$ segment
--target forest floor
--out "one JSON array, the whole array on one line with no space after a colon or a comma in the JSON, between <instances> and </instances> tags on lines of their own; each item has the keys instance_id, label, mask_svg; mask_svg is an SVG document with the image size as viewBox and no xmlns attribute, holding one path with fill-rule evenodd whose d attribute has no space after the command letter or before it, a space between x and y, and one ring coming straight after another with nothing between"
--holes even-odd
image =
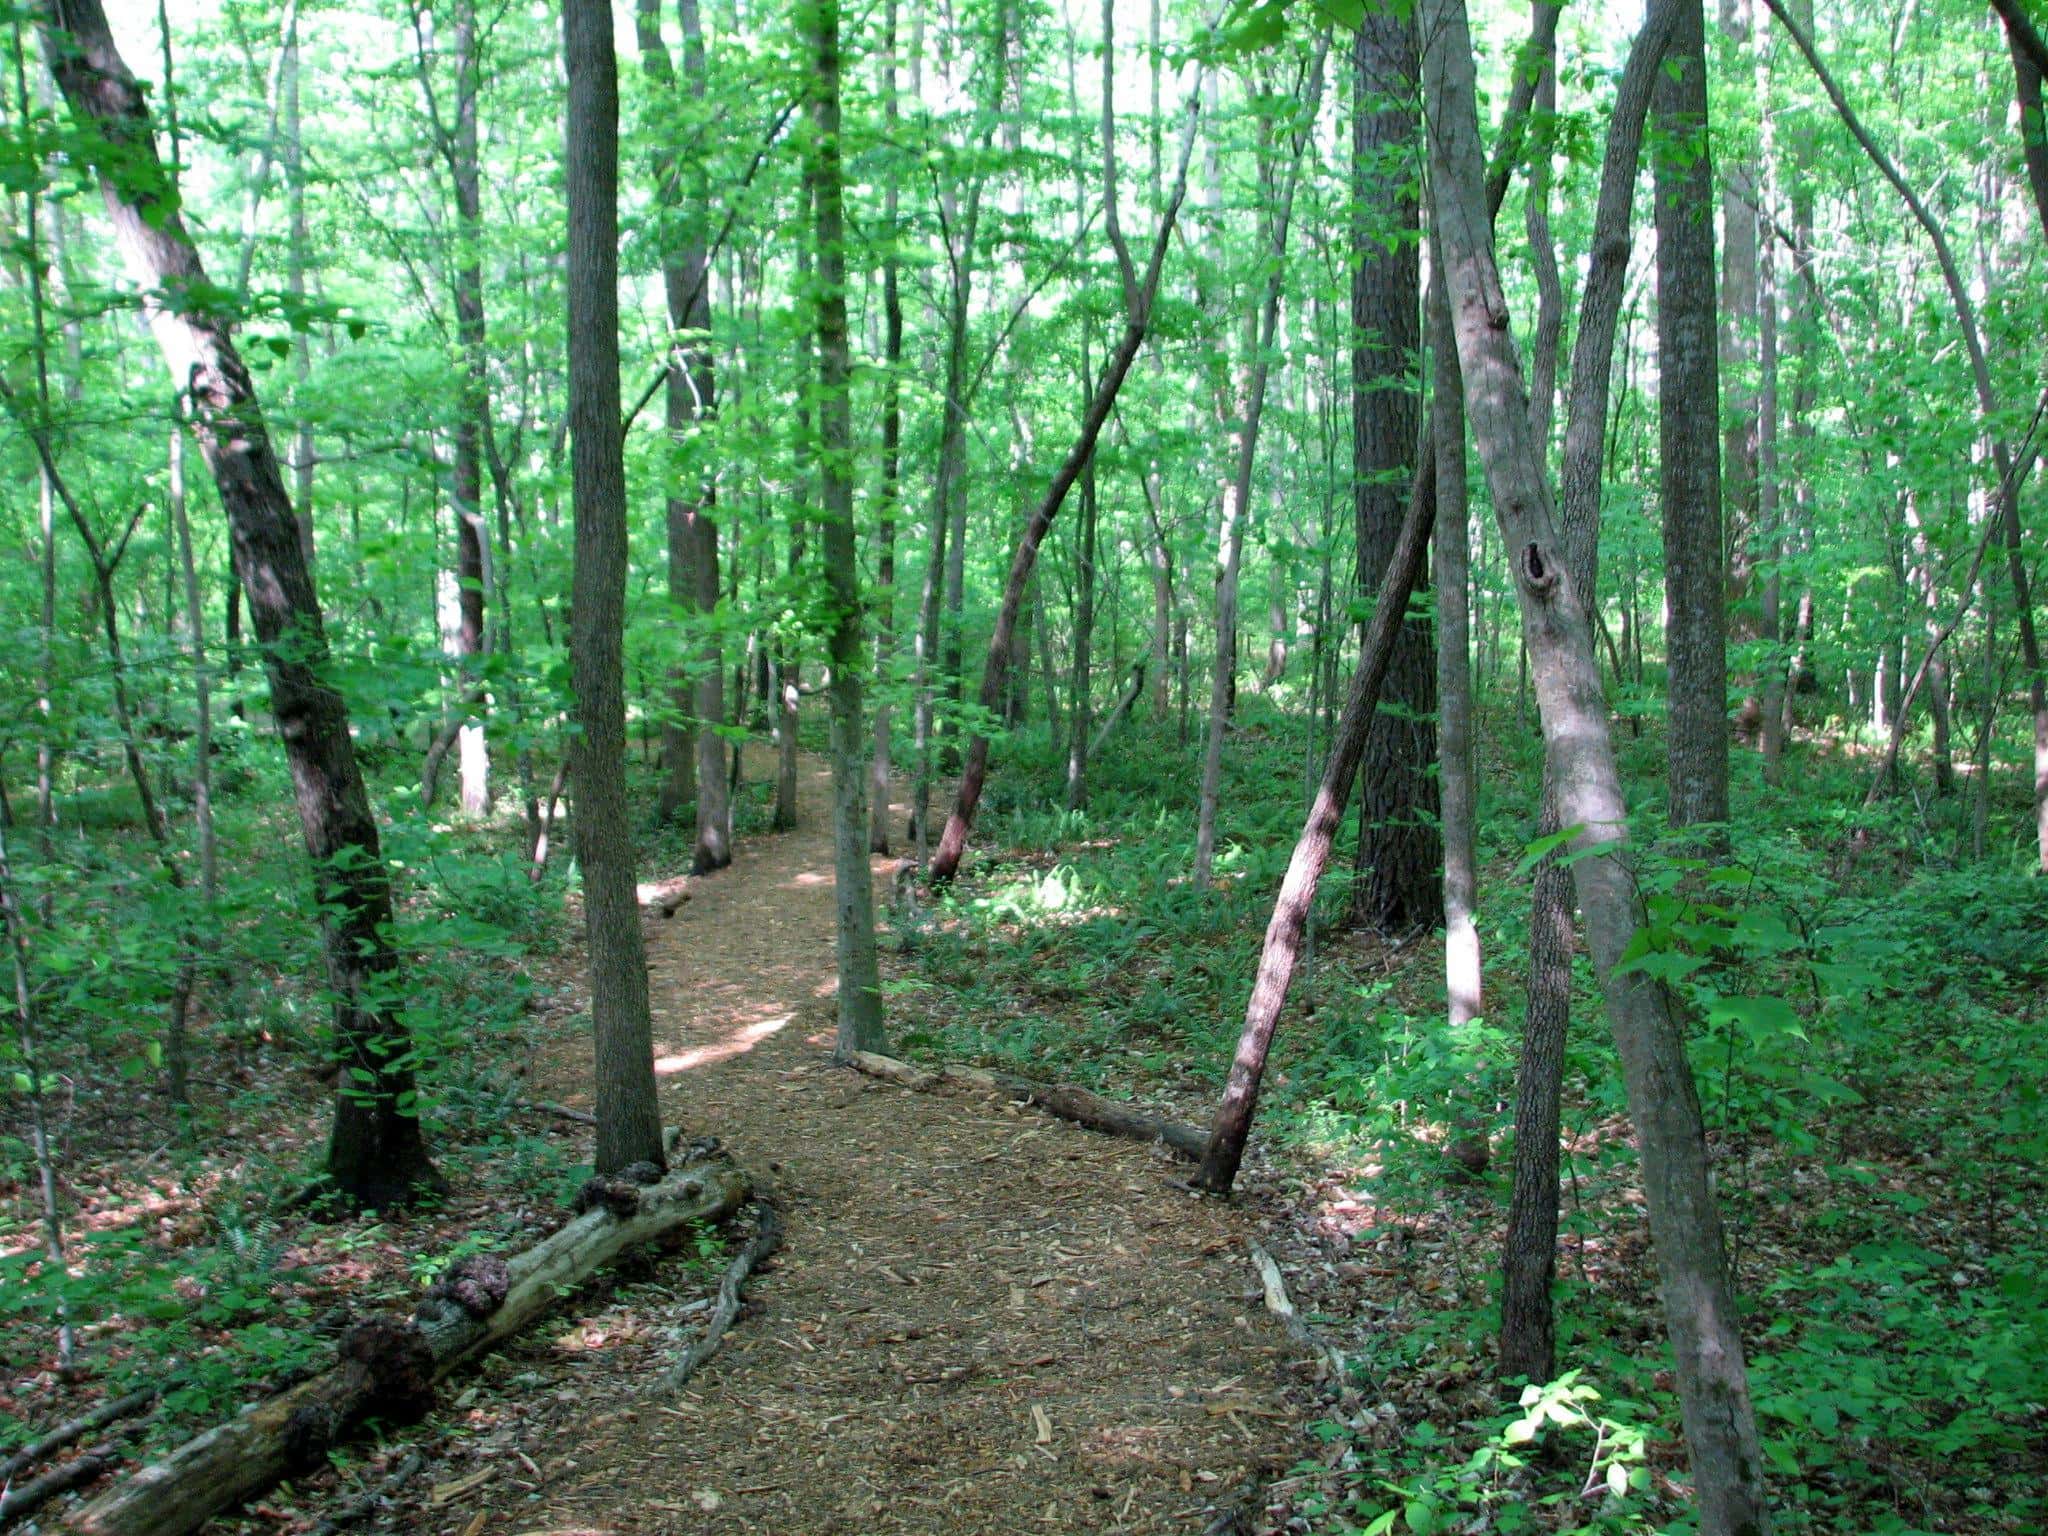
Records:
<instances>
[{"instance_id":1,"label":"forest floor","mask_svg":"<svg viewBox=\"0 0 2048 1536\"><path fill-rule=\"evenodd\" d=\"M647 921L657 1057L666 1122L718 1138L783 1210L783 1248L749 1286L749 1305L715 1358L677 1395L656 1383L694 1331L695 1286L638 1287L630 1305L600 1297L596 1314L541 1324L474 1390L457 1389L455 1421L429 1477L412 1479L384 1521L417 1532L672 1532L1201 1531L1237 1508L1255 1529L1262 1481L1299 1458L1314 1406L1300 1352L1265 1308L1247 1249L1253 1214L1188 1194L1167 1154L969 1095L912 1092L832 1066L833 898L828 773L807 759L797 831L743 841L731 869L701 880L673 921ZM586 1044L563 1042L530 1076L536 1095L587 1107L591 1073Z\"/></svg>"}]
</instances>

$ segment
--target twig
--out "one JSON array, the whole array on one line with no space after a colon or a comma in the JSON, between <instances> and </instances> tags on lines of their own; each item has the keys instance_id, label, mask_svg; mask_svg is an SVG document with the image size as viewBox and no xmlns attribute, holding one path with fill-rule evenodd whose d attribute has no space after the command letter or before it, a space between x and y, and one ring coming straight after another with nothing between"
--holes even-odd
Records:
<instances>
[{"instance_id":1,"label":"twig","mask_svg":"<svg viewBox=\"0 0 2048 1536\"><path fill-rule=\"evenodd\" d=\"M1279 1266L1270 1253L1254 1240L1248 1240L1249 1254L1260 1275L1266 1308L1282 1321L1289 1335L1310 1351L1329 1374L1337 1390L1346 1398L1356 1391L1350 1382L1349 1363L1343 1353L1309 1329L1288 1294Z\"/></svg>"},{"instance_id":2,"label":"twig","mask_svg":"<svg viewBox=\"0 0 2048 1536\"><path fill-rule=\"evenodd\" d=\"M661 1382L664 1391L678 1391L716 1351L741 1307L740 1289L758 1264L779 1246L783 1230L776 1209L764 1200L756 1202L757 1221L755 1234L730 1263L720 1283L715 1306L704 1331Z\"/></svg>"},{"instance_id":3,"label":"twig","mask_svg":"<svg viewBox=\"0 0 2048 1536\"><path fill-rule=\"evenodd\" d=\"M590 1113L557 1103L541 1101L517 1101L513 1107L525 1111L546 1113L581 1124L597 1125L597 1117Z\"/></svg>"},{"instance_id":4,"label":"twig","mask_svg":"<svg viewBox=\"0 0 2048 1536\"><path fill-rule=\"evenodd\" d=\"M39 1439L15 1452L0 1464L0 1485L6 1485L17 1475L87 1434L108 1424L135 1414L154 1403L158 1394L154 1388L140 1390L103 1403L90 1411L66 1421Z\"/></svg>"},{"instance_id":5,"label":"twig","mask_svg":"<svg viewBox=\"0 0 2048 1536\"><path fill-rule=\"evenodd\" d=\"M391 1472L373 1487L360 1493L314 1528L312 1536L333 1536L334 1532L363 1519L421 1469L425 1458L417 1448L407 1452Z\"/></svg>"}]
</instances>

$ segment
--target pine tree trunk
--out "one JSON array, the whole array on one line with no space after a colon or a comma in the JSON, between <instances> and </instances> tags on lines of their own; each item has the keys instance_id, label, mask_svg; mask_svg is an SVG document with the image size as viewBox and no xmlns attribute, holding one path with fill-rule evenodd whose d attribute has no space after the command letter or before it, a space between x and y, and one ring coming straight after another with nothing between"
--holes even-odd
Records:
<instances>
[{"instance_id":1,"label":"pine tree trunk","mask_svg":"<svg viewBox=\"0 0 2048 1536\"><path fill-rule=\"evenodd\" d=\"M1413 169L1418 42L1411 14L1368 8L1357 34L1354 56L1353 180L1362 218L1372 221L1354 236L1352 375L1357 576L1361 591L1376 583L1397 538L1422 425L1420 381L1413 368L1420 345L1419 211ZM1360 836L1350 918L1357 924L1394 936L1433 926L1441 914L1438 786L1430 769L1436 758L1434 645L1427 620L1411 620L1398 634L1385 694L1389 708L1374 718L1364 757L1360 799Z\"/></svg>"},{"instance_id":2,"label":"pine tree trunk","mask_svg":"<svg viewBox=\"0 0 2048 1536\"><path fill-rule=\"evenodd\" d=\"M1653 156L1656 194L1660 465L1667 610L1668 710L1666 753L1669 816L1673 827L1725 823L1728 816L1727 628L1718 432L1720 426L1711 163L1706 144L1707 98L1704 24L1700 0L1684 0L1655 98L1654 112L1661 151ZM1730 428L1738 543L1746 543L1754 529L1755 459L1754 401L1745 394L1743 417ZM1747 289L1730 324L1746 327L1755 309L1752 231L1749 272L1730 274ZM1727 580L1728 588L1746 586L1748 561L1744 554Z\"/></svg>"},{"instance_id":3,"label":"pine tree trunk","mask_svg":"<svg viewBox=\"0 0 2048 1536\"><path fill-rule=\"evenodd\" d=\"M628 559L618 354L617 217L618 86L608 0L564 0L563 29L567 79L565 186L568 214L568 337L574 526L571 662L577 731L573 739L574 835L582 877L595 1045L596 1171L605 1176L636 1162L664 1163L653 1066L647 969L638 908L634 851L627 812L622 623Z\"/></svg>"}]
</instances>

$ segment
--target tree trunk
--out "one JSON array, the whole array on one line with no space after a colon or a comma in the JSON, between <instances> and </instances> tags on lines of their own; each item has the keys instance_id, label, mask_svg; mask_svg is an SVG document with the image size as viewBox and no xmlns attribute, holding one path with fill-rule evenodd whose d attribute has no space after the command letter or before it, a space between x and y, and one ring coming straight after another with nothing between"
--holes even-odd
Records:
<instances>
[{"instance_id":1,"label":"tree trunk","mask_svg":"<svg viewBox=\"0 0 2048 1536\"><path fill-rule=\"evenodd\" d=\"M1186 189L1188 166L1194 146L1195 117L1190 110L1174 185L1162 213L1142 280L1125 252L1115 212L1112 73L1114 49L1106 7L1104 52L1105 176L1106 225L1117 251L1124 281L1125 325L1084 414L1076 440L1027 522L1015 552L985 664L980 699L982 709L991 713L1002 698L1019 612L1040 545L1081 470L1091 456L1122 383L1147 334L1171 236ZM970 741L953 807L930 868L932 880L945 882L957 874L985 780L990 742L978 732Z\"/></svg>"},{"instance_id":2,"label":"tree trunk","mask_svg":"<svg viewBox=\"0 0 2048 1536\"><path fill-rule=\"evenodd\" d=\"M821 550L831 613L828 637L835 860L838 1019L835 1058L844 1062L853 1052L886 1050L874 932L862 710L863 637L856 548L851 409L851 355L846 308L845 245L841 159L839 0L808 0L800 13L813 53L811 112L813 133L808 145L815 209L817 334L820 365Z\"/></svg>"},{"instance_id":3,"label":"tree trunk","mask_svg":"<svg viewBox=\"0 0 2048 1536\"><path fill-rule=\"evenodd\" d=\"M884 197L885 254L883 264L884 352L882 378L882 481L878 508L875 672L878 684L886 690L894 648L896 516L900 497L901 437L901 374L904 327L896 243L901 201L894 170L888 174ZM869 786L871 852L888 854L890 846L891 752L891 708L884 695L875 706ZM885 141L893 142L900 116L897 89L898 0L885 0L881 71Z\"/></svg>"},{"instance_id":4,"label":"tree trunk","mask_svg":"<svg viewBox=\"0 0 2048 1536\"><path fill-rule=\"evenodd\" d=\"M1654 155L1662 530L1667 598L1668 716L1666 754L1669 817L1673 827L1725 823L1728 816L1727 591L1737 580L1724 574L1718 430L1720 426L1714 259L1713 181L1708 147L1705 36L1701 0L1684 0L1653 106L1661 149ZM1736 539L1745 542L1754 531L1755 455L1754 402L1744 391L1742 419L1730 426L1733 491L1738 499ZM1746 283L1743 310L1731 316L1732 325L1745 325L1755 310L1752 232L1750 271L1731 273L1731 284ZM1590 587L1581 596L1590 608L1596 600Z\"/></svg>"},{"instance_id":5,"label":"tree trunk","mask_svg":"<svg viewBox=\"0 0 2048 1536\"><path fill-rule=\"evenodd\" d=\"M1355 40L1354 185L1361 217L1372 222L1354 233L1352 384L1357 578L1361 591L1377 580L1391 553L1403 515L1402 487L1408 482L1421 433L1421 392L1414 361L1420 347L1419 206L1415 192L1417 38L1411 14L1368 8ZM1441 913L1438 786L1430 770L1436 759L1434 648L1428 620L1410 620L1397 635L1387 688L1388 709L1374 718L1366 747L1360 796L1360 833L1351 914L1352 922L1394 936L1433 926Z\"/></svg>"},{"instance_id":6,"label":"tree trunk","mask_svg":"<svg viewBox=\"0 0 2048 1536\"><path fill-rule=\"evenodd\" d=\"M1991 0L2004 25L2015 72L2015 89L2024 161L2033 198L2044 234L2048 236L2048 117L2044 117L2043 81L2048 72L2048 47L2021 0Z\"/></svg>"},{"instance_id":7,"label":"tree trunk","mask_svg":"<svg viewBox=\"0 0 2048 1536\"><path fill-rule=\"evenodd\" d=\"M1401 623L1421 568L1435 516L1436 463L1434 435L1423 439L1399 540L1378 587L1358 667L1333 734L1323 775L1291 857L1267 927L1245 1021L1195 1184L1214 1193L1228 1193L1234 1183L1254 1115L1269 1049L1299 959L1308 918L1354 783ZM1490 217L1504 200L1509 174L1518 157L1537 78L1527 67L1517 69L1485 195ZM1530 49L1541 49L1554 34L1558 11L1539 8Z\"/></svg>"},{"instance_id":8,"label":"tree trunk","mask_svg":"<svg viewBox=\"0 0 2048 1536\"><path fill-rule=\"evenodd\" d=\"M1483 1015L1481 952L1477 923L1476 783L1472 748L1473 714L1468 603L1469 546L1463 394L1449 312L1440 284L1432 286L1429 322L1433 385L1431 427L1435 451L1436 506L1433 557L1437 613L1437 656L1438 740L1443 866L1442 898L1448 1024L1459 1032Z\"/></svg>"},{"instance_id":9,"label":"tree trunk","mask_svg":"<svg viewBox=\"0 0 2048 1536\"><path fill-rule=\"evenodd\" d=\"M691 870L702 875L730 863L730 819L724 740L713 727L724 718L723 650L708 623L719 597L717 528L710 514L716 497L715 482L706 477L693 495L669 496L666 507L669 598L678 610L696 615L707 629L688 665L675 671L672 708L679 718L664 725L666 775L657 810L667 820L692 803L696 828ZM708 255L705 242L710 213L708 184L694 160L687 168L673 148L664 148L653 165L658 197L667 209L680 211L682 227L670 234L662 263L672 354L664 382L666 427L681 451L694 428L715 411L715 375L707 338L711 323ZM660 29L659 0L636 0L636 29L643 70L658 92L674 93L678 82ZM683 87L700 107L708 92L708 71L697 0L678 0L683 46ZM679 465L674 483L688 486L691 471Z\"/></svg>"},{"instance_id":10,"label":"tree trunk","mask_svg":"<svg viewBox=\"0 0 2048 1536\"><path fill-rule=\"evenodd\" d=\"M491 803L488 750L482 715L488 698L471 680L485 648L487 557L483 504L483 439L489 407L481 249L483 240L478 133L478 102L481 74L474 0L457 0L454 23L455 113L449 158L456 199L458 241L454 288L458 341L462 355L462 399L455 439L454 479L460 616L455 654L465 681L466 706L476 714L461 727L458 748L462 810L471 818L488 815Z\"/></svg>"},{"instance_id":11,"label":"tree trunk","mask_svg":"<svg viewBox=\"0 0 2048 1536\"><path fill-rule=\"evenodd\" d=\"M297 524L252 384L223 320L209 311L168 305L146 298L145 313L177 387L186 391L194 432L228 518L237 571L264 654L274 720L284 743L305 840L315 868L336 1012L336 1042L343 1075L328 1152L328 1176L343 1195L366 1206L390 1207L435 1180L414 1108L410 1045L395 1008L397 956L391 944L392 896L342 697L325 678L328 644ZM92 119L123 154L124 174L102 182L107 207L133 277L150 294L204 287L209 281L162 174L143 95L117 52L100 0L63 0L64 28L46 22L56 77L75 114Z\"/></svg>"},{"instance_id":12,"label":"tree trunk","mask_svg":"<svg viewBox=\"0 0 2048 1536\"><path fill-rule=\"evenodd\" d=\"M1875 166L1900 195L1933 246L1967 352L1977 400L1980 429L1990 441L1998 483L1991 512L1998 522L2006 545L2008 579L2013 589L2023 663L2029 676L2029 704L2033 728L2033 800L2038 868L2048 873L2048 676L2032 611L2032 599L2017 503L2021 475L2009 445L1998 429L1999 410L1973 302L1940 223L1865 128L1816 52L1809 36L1786 11L1782 0L1765 0L1809 64L1843 122ZM2048 226L2048 205L2043 206L2044 226Z\"/></svg>"},{"instance_id":13,"label":"tree trunk","mask_svg":"<svg viewBox=\"0 0 2048 1536\"><path fill-rule=\"evenodd\" d=\"M624 1187L633 1202L617 1215L605 1204L584 1212L535 1245L473 1278L455 1296L431 1295L406 1322L371 1321L347 1336L344 1362L207 1430L73 1512L65 1523L83 1536L186 1536L213 1517L309 1465L324 1466L328 1452L369 1412L416 1415L431 1404L434 1385L463 1363L509 1339L613 1259L697 1223L715 1224L729 1218L747 1200L748 1182L732 1167L700 1164L654 1185Z\"/></svg>"},{"instance_id":14,"label":"tree trunk","mask_svg":"<svg viewBox=\"0 0 2048 1536\"><path fill-rule=\"evenodd\" d=\"M596 1170L609 1175L637 1162L664 1162L653 1065L646 961L638 908L634 851L627 812L622 631L628 556L618 357L617 218L618 89L610 7L606 0L564 0L563 29L567 79L565 186L568 214L568 339L574 528L571 661L576 726L572 750L577 858L582 874L595 1046Z\"/></svg>"},{"instance_id":15,"label":"tree trunk","mask_svg":"<svg viewBox=\"0 0 2048 1536\"><path fill-rule=\"evenodd\" d=\"M1506 549L1510 550L1561 825L1576 828L1573 877L1627 1082L1703 1532L1710 1536L1766 1536L1770 1522L1739 1325L1709 1173L1705 1135L1679 1021L1660 985L1621 964L1638 927L1634 882L1627 862L1626 809L1602 700L1589 608L1573 578L1552 513L1549 486L1533 436L1483 199L1472 45L1461 0L1425 0L1421 8L1432 177L1467 404ZM1671 0L1653 2L1621 85L1611 134L1640 133L1641 113L1674 21Z\"/></svg>"},{"instance_id":16,"label":"tree trunk","mask_svg":"<svg viewBox=\"0 0 2048 1536\"><path fill-rule=\"evenodd\" d=\"M1083 808L1087 800L1086 775L1092 725L1092 647L1095 616L1098 504L1093 456L1081 473L1080 544L1077 565L1066 779L1065 804L1070 811ZM1088 390L1088 351L1084 337L1082 356L1084 395ZM1029 668L1020 665L1018 672L1023 675Z\"/></svg>"}]
</instances>

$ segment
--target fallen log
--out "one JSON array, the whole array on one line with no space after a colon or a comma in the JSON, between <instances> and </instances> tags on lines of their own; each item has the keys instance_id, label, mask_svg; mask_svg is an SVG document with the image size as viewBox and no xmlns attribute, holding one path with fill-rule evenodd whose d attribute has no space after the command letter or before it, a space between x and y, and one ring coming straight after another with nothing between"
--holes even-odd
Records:
<instances>
[{"instance_id":1,"label":"fallen log","mask_svg":"<svg viewBox=\"0 0 2048 1536\"><path fill-rule=\"evenodd\" d=\"M1042 1083L1012 1074L950 1064L928 1069L875 1053L856 1052L848 1062L862 1073L916 1090L926 1090L949 1083L1030 1103L1053 1115L1104 1133L1147 1143L1159 1142L1188 1161L1199 1161L1207 1147L1208 1133L1099 1096L1075 1085Z\"/></svg>"},{"instance_id":2,"label":"fallen log","mask_svg":"<svg viewBox=\"0 0 2048 1536\"><path fill-rule=\"evenodd\" d=\"M739 1208L749 1194L746 1178L728 1163L697 1162L663 1177L648 1163L649 1183L593 1179L578 1204L588 1207L548 1237L516 1256L479 1255L455 1265L408 1319L385 1318L360 1324L341 1340L341 1364L196 1437L70 1515L66 1525L84 1536L184 1536L221 1511L324 1459L328 1450L372 1412L389 1419L416 1417L430 1406L434 1385L464 1361L506 1340L616 1256L696 1220L723 1221Z\"/></svg>"},{"instance_id":3,"label":"fallen log","mask_svg":"<svg viewBox=\"0 0 2048 1536\"><path fill-rule=\"evenodd\" d=\"M0 1462L0 1485L8 1484L21 1472L47 1459L57 1451L97 1429L140 1412L154 1403L158 1395L156 1388L146 1388L108 1401L62 1424Z\"/></svg>"}]
</instances>

